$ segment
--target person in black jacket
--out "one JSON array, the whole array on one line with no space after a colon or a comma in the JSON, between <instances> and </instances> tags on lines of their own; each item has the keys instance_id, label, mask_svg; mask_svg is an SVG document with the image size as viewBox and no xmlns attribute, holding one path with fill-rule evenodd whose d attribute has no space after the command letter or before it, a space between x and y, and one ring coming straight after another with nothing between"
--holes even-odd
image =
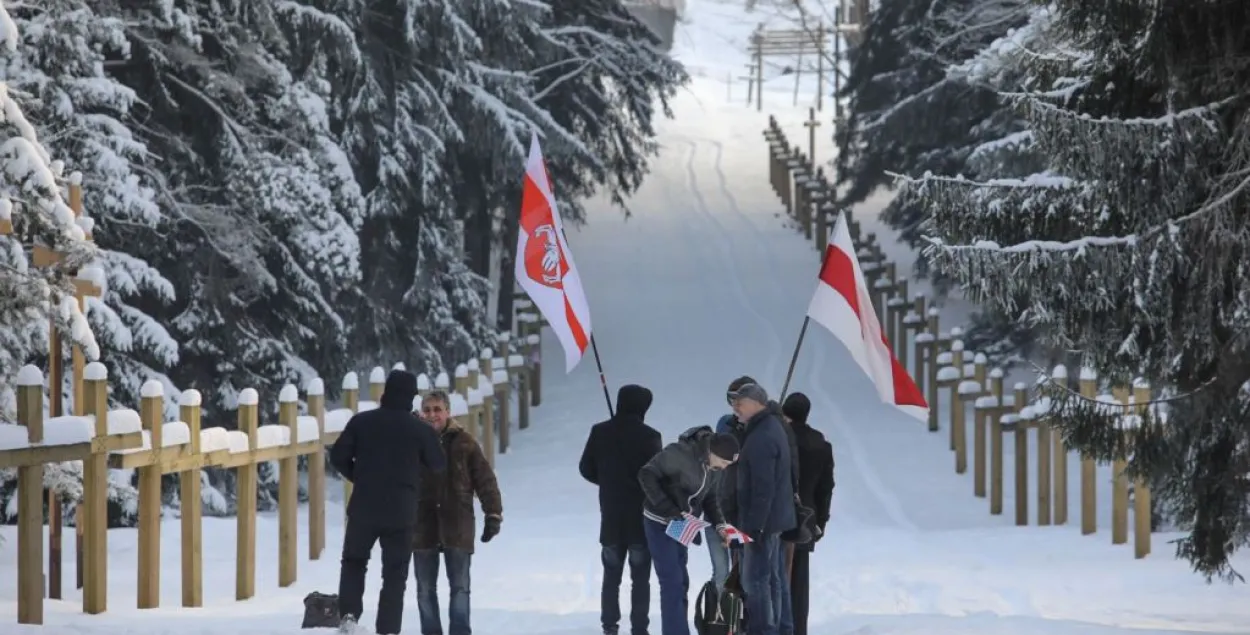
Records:
<instances>
[{"instance_id":1,"label":"person in black jacket","mask_svg":"<svg viewBox=\"0 0 1250 635\"><path fill-rule=\"evenodd\" d=\"M339 605L344 627L354 626L362 614L366 569L375 543L380 543L382 554L382 579L375 629L379 635L397 635L401 628L404 596L416 519L422 467L441 472L447 464L436 433L412 413L417 387L416 377L409 372L396 370L388 375L379 408L359 413L351 418L330 451L330 461L337 471L354 486L347 508L347 524L344 537L339 587Z\"/></svg>"},{"instance_id":2,"label":"person in black jacket","mask_svg":"<svg viewBox=\"0 0 1250 635\"><path fill-rule=\"evenodd\" d=\"M806 544L796 546L791 577L791 593L794 628L794 635L806 635L809 605L810 553L814 550L815 544L823 535L830 517L831 499L835 485L834 474L834 460L832 447L821 432L811 427L807 421L811 406L809 399L803 393L793 393L786 398L782 408L795 434L800 455L799 495L803 505L814 510L814 522L813 539Z\"/></svg>"},{"instance_id":3,"label":"person in black jacket","mask_svg":"<svg viewBox=\"0 0 1250 635\"><path fill-rule=\"evenodd\" d=\"M642 511L644 531L660 588L662 635L689 635L688 606L689 578L687 567L688 549L684 544L667 535L666 531L672 521L698 517L704 513L713 525L724 523L714 493L720 472L737 459L739 447L734 436L715 433L710 426L700 426L688 430L644 465L637 475L645 498Z\"/></svg>"},{"instance_id":4,"label":"person in black jacket","mask_svg":"<svg viewBox=\"0 0 1250 635\"><path fill-rule=\"evenodd\" d=\"M639 470L663 449L660 433L643 422L652 401L652 392L645 387L631 384L619 388L615 417L592 426L579 465L582 478L599 487L601 558L604 570L601 594L601 621L604 635L617 635L621 616L619 594L625 566L628 561L631 581L630 631L632 635L647 635L650 593L651 559L643 528L643 491L638 479Z\"/></svg>"}]
</instances>

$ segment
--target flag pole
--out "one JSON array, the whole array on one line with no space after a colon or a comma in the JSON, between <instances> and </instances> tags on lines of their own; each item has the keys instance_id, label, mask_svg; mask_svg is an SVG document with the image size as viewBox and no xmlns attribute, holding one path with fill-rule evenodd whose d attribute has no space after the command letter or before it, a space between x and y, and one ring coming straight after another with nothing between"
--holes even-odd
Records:
<instances>
[{"instance_id":1,"label":"flag pole","mask_svg":"<svg viewBox=\"0 0 1250 635\"><path fill-rule=\"evenodd\" d=\"M778 402L783 402L786 396L796 365L799 354L810 320L810 316L805 316L797 340L789 365L785 380Z\"/></svg>"},{"instance_id":2,"label":"flag pole","mask_svg":"<svg viewBox=\"0 0 1250 635\"><path fill-rule=\"evenodd\" d=\"M606 384L606 379L596 341L592 332L589 338L597 368L602 389L609 412L610 418L614 417L614 411L608 388Z\"/></svg>"}]
</instances>

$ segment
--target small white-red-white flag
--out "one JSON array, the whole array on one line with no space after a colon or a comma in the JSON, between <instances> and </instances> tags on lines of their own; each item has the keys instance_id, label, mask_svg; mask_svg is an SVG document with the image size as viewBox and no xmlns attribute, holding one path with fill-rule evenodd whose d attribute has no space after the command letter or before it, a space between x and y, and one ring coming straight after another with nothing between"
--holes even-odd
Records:
<instances>
[{"instance_id":1,"label":"small white-red-white flag","mask_svg":"<svg viewBox=\"0 0 1250 635\"><path fill-rule=\"evenodd\" d=\"M834 334L847 348L856 362L874 383L882 401L922 420L928 418L928 404L911 377L894 356L875 313L864 276L856 255L846 218L841 216L833 229L820 272L818 285L807 312L808 317Z\"/></svg>"},{"instance_id":2,"label":"small white-red-white flag","mask_svg":"<svg viewBox=\"0 0 1250 635\"><path fill-rule=\"evenodd\" d=\"M515 264L515 279L546 319L564 349L566 361L566 372L571 372L586 352L592 330L589 308L576 267L567 244L536 133L532 138L524 179Z\"/></svg>"}]
</instances>

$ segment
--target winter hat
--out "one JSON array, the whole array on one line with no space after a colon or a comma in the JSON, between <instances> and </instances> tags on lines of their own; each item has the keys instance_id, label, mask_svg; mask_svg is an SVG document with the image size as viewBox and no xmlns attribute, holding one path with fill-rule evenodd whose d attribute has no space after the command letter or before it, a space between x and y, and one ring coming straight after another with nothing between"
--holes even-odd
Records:
<instances>
[{"instance_id":1,"label":"winter hat","mask_svg":"<svg viewBox=\"0 0 1250 635\"><path fill-rule=\"evenodd\" d=\"M728 392L729 400L746 399L759 403L761 405L766 405L769 401L767 393L764 389L757 384L753 383L748 383L735 390Z\"/></svg>"},{"instance_id":2,"label":"winter hat","mask_svg":"<svg viewBox=\"0 0 1250 635\"><path fill-rule=\"evenodd\" d=\"M740 449L738 441L734 435L719 433L712 436L709 443L709 449L712 454L720 458L728 461L732 461L736 460Z\"/></svg>"},{"instance_id":3,"label":"winter hat","mask_svg":"<svg viewBox=\"0 0 1250 635\"><path fill-rule=\"evenodd\" d=\"M411 411L414 404L414 397L418 395L417 377L408 371L400 370L392 370L388 376L385 383L380 406L387 409L401 409L407 411Z\"/></svg>"},{"instance_id":4,"label":"winter hat","mask_svg":"<svg viewBox=\"0 0 1250 635\"><path fill-rule=\"evenodd\" d=\"M745 375L735 379L729 384L728 389L729 392L735 392L743 386L747 384L759 384L754 378Z\"/></svg>"},{"instance_id":5,"label":"winter hat","mask_svg":"<svg viewBox=\"0 0 1250 635\"><path fill-rule=\"evenodd\" d=\"M782 406L782 410L785 416L791 420L797 422L806 422L811 408L811 404L809 398L801 392L795 392L786 397Z\"/></svg>"}]
</instances>

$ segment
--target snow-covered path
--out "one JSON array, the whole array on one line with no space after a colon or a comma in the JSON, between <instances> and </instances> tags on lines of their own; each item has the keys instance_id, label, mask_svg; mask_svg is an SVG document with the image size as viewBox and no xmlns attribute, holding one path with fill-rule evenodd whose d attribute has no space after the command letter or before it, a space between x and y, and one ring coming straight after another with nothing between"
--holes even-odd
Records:
<instances>
[{"instance_id":1,"label":"snow-covered path","mask_svg":"<svg viewBox=\"0 0 1250 635\"><path fill-rule=\"evenodd\" d=\"M1111 547L1106 532L1083 538L1076 527L1013 528L1010 516L991 517L966 480L953 474L943 438L875 404L873 392L830 335L812 328L792 386L814 398L813 421L833 442L838 462L833 523L813 559L811 635L1068 635L1131 632L1141 635L1188 632L1250 633L1250 607L1243 588L1209 587L1171 558L1165 536L1156 536L1156 554L1135 562L1130 547ZM594 210L588 226L568 234L585 285L610 387L639 382L656 393L648 420L670 440L687 427L711 423L725 410L724 389L730 378L751 373L773 391L779 390L819 265L812 245L784 225L766 179L762 115L726 103L722 67L737 73L744 55L724 42L740 42L754 25L736 5L691 1L692 24L680 27L678 53L709 72L675 103L677 119L661 126L663 149L628 218L606 206ZM564 377L555 338L544 338L545 398L530 430L515 434L512 451L498 460L506 518L500 538L479 547L473 569L474 629L484 635L586 635L598 632L599 578L596 493L577 474L576 465L589 425L607 416L592 359ZM165 524L161 610L135 611L135 531L111 531L110 612L101 616L82 616L77 599L50 603L45 628L15 627L13 531L4 527L0 558L0 630L7 634L192 635L297 633L305 593L336 591L342 509L329 506L328 551L320 562L301 561L297 585L281 591L276 585L276 520L262 515L259 529L257 598L240 604L233 601L234 519L205 519L205 609L179 610L177 520ZM711 571L701 547L691 557L692 579L700 583ZM371 624L378 581L374 570L367 593L365 624ZM405 632L418 632L410 582ZM654 601L652 634L659 635L658 601ZM788 105L788 88L771 99Z\"/></svg>"}]
</instances>

